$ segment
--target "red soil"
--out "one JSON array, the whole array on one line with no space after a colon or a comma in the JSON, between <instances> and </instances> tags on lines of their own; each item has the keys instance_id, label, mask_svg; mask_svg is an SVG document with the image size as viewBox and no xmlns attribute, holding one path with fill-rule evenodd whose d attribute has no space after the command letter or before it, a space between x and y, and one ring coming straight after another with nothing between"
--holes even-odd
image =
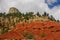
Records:
<instances>
[{"instance_id":1,"label":"red soil","mask_svg":"<svg viewBox=\"0 0 60 40\"><path fill-rule=\"evenodd\" d=\"M7 33L5 33L1 35L0 36L1 39L9 38L13 38L18 40L21 39L25 39L23 40L27 39L22 35L25 30L29 33L33 35L34 37L35 35L35 39L38 40L60 40L60 24L56 22L50 21L43 22L39 21L34 21L36 22L26 23L24 25L18 24L16 26L17 29L9 32Z\"/></svg>"}]
</instances>

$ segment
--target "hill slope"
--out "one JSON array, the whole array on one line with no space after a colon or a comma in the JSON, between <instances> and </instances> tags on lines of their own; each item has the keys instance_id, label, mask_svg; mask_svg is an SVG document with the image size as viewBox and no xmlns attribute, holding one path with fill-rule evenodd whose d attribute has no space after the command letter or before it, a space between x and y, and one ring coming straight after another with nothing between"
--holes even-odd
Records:
<instances>
[{"instance_id":1,"label":"hill slope","mask_svg":"<svg viewBox=\"0 0 60 40\"><path fill-rule=\"evenodd\" d=\"M35 20L37 21L32 22L34 21L30 22L32 23L28 23L22 24L24 25L18 24L16 25L16 29L10 31L1 35L0 36L1 39L17 39L17 40L21 39L24 40L22 39L26 40L28 39L32 40L30 39L37 40L60 40L60 24L56 22L50 21L43 22L39 21ZM32 37L32 38L31 39L31 37Z\"/></svg>"}]
</instances>

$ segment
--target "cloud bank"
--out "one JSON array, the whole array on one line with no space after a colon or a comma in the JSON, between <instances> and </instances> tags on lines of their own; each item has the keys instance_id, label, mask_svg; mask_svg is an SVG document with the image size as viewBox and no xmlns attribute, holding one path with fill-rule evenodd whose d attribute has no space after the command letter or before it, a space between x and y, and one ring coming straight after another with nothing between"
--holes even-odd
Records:
<instances>
[{"instance_id":1,"label":"cloud bank","mask_svg":"<svg viewBox=\"0 0 60 40\"><path fill-rule=\"evenodd\" d=\"M26 12L33 11L34 12L38 12L39 10L40 14L43 14L44 10L45 11L51 15L53 15L55 18L60 20L60 6L56 6L51 9L47 6L49 5L47 4L52 5L52 3L57 2L57 0L0 0L0 12L8 12L9 8L11 7L15 7L19 9L20 11L25 13ZM44 2L47 1L47 3Z\"/></svg>"}]
</instances>

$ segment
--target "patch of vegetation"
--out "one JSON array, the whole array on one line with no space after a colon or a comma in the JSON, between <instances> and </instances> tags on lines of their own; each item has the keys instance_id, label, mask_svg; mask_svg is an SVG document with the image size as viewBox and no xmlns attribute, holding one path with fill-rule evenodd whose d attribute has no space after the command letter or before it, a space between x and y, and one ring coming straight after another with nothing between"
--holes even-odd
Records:
<instances>
[{"instance_id":1,"label":"patch of vegetation","mask_svg":"<svg viewBox=\"0 0 60 40\"><path fill-rule=\"evenodd\" d=\"M26 31L24 31L23 34L23 36L27 38L28 39L34 39L34 36Z\"/></svg>"},{"instance_id":2,"label":"patch of vegetation","mask_svg":"<svg viewBox=\"0 0 60 40\"><path fill-rule=\"evenodd\" d=\"M46 37L46 35L47 34L43 33L40 35L42 38Z\"/></svg>"}]
</instances>

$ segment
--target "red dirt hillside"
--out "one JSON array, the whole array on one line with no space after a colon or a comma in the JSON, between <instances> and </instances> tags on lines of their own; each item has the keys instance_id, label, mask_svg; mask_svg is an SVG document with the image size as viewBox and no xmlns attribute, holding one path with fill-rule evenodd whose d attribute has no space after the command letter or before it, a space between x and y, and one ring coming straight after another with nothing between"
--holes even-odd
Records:
<instances>
[{"instance_id":1,"label":"red dirt hillside","mask_svg":"<svg viewBox=\"0 0 60 40\"><path fill-rule=\"evenodd\" d=\"M12 32L12 30L8 32L1 35L0 34L0 39L11 39L9 38L13 39L20 40L18 39L25 40L29 39L32 40L30 39L35 40L60 40L60 23L52 21L42 21L44 22L39 21L35 21L30 23L24 23L23 25L21 24L17 24L16 26L16 30L15 28ZM31 39L31 37L32 37L32 38Z\"/></svg>"}]
</instances>

